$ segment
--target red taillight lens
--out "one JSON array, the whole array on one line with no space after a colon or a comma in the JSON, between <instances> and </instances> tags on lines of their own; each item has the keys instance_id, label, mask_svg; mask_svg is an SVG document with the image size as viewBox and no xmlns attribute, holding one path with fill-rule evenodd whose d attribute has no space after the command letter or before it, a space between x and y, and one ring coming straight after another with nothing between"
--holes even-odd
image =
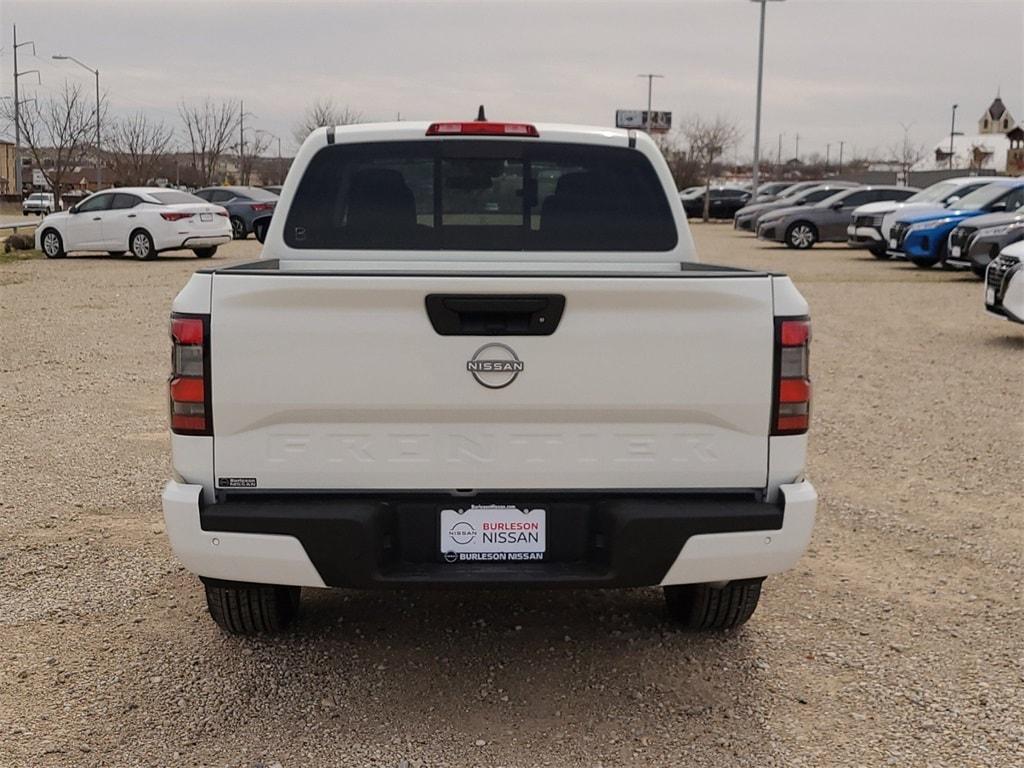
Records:
<instances>
[{"instance_id":1,"label":"red taillight lens","mask_svg":"<svg viewBox=\"0 0 1024 768\"><path fill-rule=\"evenodd\" d=\"M177 221L190 218L195 215L194 213L176 212L164 212L160 214L163 219L169 221Z\"/></svg>"},{"instance_id":2,"label":"red taillight lens","mask_svg":"<svg viewBox=\"0 0 1024 768\"><path fill-rule=\"evenodd\" d=\"M208 316L171 314L172 370L169 382L170 417L171 431L177 434L198 435L212 435L209 377L209 361L206 348L208 336Z\"/></svg>"},{"instance_id":3,"label":"red taillight lens","mask_svg":"<svg viewBox=\"0 0 1024 768\"><path fill-rule=\"evenodd\" d=\"M473 135L496 136L525 137L539 137L539 133L534 125L521 123L505 123L478 121L471 122L453 122L431 123L426 132L427 136L442 135Z\"/></svg>"},{"instance_id":4,"label":"red taillight lens","mask_svg":"<svg viewBox=\"0 0 1024 768\"><path fill-rule=\"evenodd\" d=\"M259 212L262 211L269 211L274 209L274 203L250 203L251 210Z\"/></svg>"},{"instance_id":5,"label":"red taillight lens","mask_svg":"<svg viewBox=\"0 0 1024 768\"><path fill-rule=\"evenodd\" d=\"M811 395L812 391L809 375L809 344L812 337L809 318L776 318L776 360L775 367L776 383L775 387L776 395L772 417L771 435L789 435L806 433L809 426Z\"/></svg>"}]
</instances>

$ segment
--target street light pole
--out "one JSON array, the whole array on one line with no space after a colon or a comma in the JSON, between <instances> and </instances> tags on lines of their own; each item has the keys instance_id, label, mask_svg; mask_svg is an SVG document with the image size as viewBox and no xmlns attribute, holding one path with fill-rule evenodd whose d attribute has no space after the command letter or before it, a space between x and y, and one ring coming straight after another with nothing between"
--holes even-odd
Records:
<instances>
[{"instance_id":1,"label":"street light pole","mask_svg":"<svg viewBox=\"0 0 1024 768\"><path fill-rule=\"evenodd\" d=\"M647 73L649 74L639 74L638 77L644 77L648 79L648 91L647 114L647 130L650 135L652 126L652 100L653 78L663 78L663 75L659 74Z\"/></svg>"},{"instance_id":2,"label":"street light pole","mask_svg":"<svg viewBox=\"0 0 1024 768\"><path fill-rule=\"evenodd\" d=\"M755 140L752 170L752 187L751 192L752 198L756 197L759 183L760 140L761 124L764 47L766 10L767 0L751 0L760 3L760 16L758 58L755 127Z\"/></svg>"},{"instance_id":3,"label":"street light pole","mask_svg":"<svg viewBox=\"0 0 1024 768\"><path fill-rule=\"evenodd\" d=\"M73 56L61 55L53 55L52 58L56 60L68 60L72 61L93 74L95 78L96 116L95 157L95 163L97 190L102 187L101 139L100 93L99 80L99 70L88 66Z\"/></svg>"}]
</instances>

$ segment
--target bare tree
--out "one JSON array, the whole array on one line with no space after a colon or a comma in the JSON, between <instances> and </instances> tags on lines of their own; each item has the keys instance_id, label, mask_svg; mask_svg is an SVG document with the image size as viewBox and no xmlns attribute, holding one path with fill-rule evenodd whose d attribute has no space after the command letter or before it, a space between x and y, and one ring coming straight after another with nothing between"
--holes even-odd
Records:
<instances>
[{"instance_id":1,"label":"bare tree","mask_svg":"<svg viewBox=\"0 0 1024 768\"><path fill-rule=\"evenodd\" d=\"M69 174L83 163L94 138L96 105L90 105L80 85L65 82L62 90L49 98L37 98L22 103L20 117L22 137L25 146L29 149L36 167L41 171L54 196L55 204L60 205L62 189ZM11 119L13 115L13 103L6 100L0 103L5 119ZM102 100L99 106L102 115L105 109Z\"/></svg>"},{"instance_id":2,"label":"bare tree","mask_svg":"<svg viewBox=\"0 0 1024 768\"><path fill-rule=\"evenodd\" d=\"M359 112L346 105L338 106L332 99L318 99L307 107L300 121L293 129L293 136L297 144L301 145L312 131L324 126L348 125L363 122L363 115Z\"/></svg>"},{"instance_id":3,"label":"bare tree","mask_svg":"<svg viewBox=\"0 0 1024 768\"><path fill-rule=\"evenodd\" d=\"M676 186L678 190L704 184L701 165L673 140L667 137L655 139L668 165Z\"/></svg>"},{"instance_id":4,"label":"bare tree","mask_svg":"<svg viewBox=\"0 0 1024 768\"><path fill-rule=\"evenodd\" d=\"M251 141L247 142L240 154L239 170L240 176L240 184L249 186L254 165L258 157L262 155L270 146L271 136L263 131L258 130L253 132L253 137Z\"/></svg>"},{"instance_id":5,"label":"bare tree","mask_svg":"<svg viewBox=\"0 0 1024 768\"><path fill-rule=\"evenodd\" d=\"M698 117L693 118L684 125L682 130L690 148L690 156L703 166L706 186L703 214L704 222L709 221L710 193L710 184L715 161L739 142L742 134L736 125L721 116L717 116L711 121L705 121Z\"/></svg>"},{"instance_id":6,"label":"bare tree","mask_svg":"<svg viewBox=\"0 0 1024 768\"><path fill-rule=\"evenodd\" d=\"M141 111L129 116L109 123L105 141L105 150L115 178L120 184L128 186L149 184L158 176L169 152L174 135L173 128L160 121L152 121Z\"/></svg>"},{"instance_id":7,"label":"bare tree","mask_svg":"<svg viewBox=\"0 0 1024 768\"><path fill-rule=\"evenodd\" d=\"M906 184L911 167L929 155L929 148L922 144L916 144L910 141L909 137L905 136L902 142L895 143L889 147L888 152L890 157L894 158L900 166L902 175L902 183Z\"/></svg>"},{"instance_id":8,"label":"bare tree","mask_svg":"<svg viewBox=\"0 0 1024 768\"><path fill-rule=\"evenodd\" d=\"M227 99L217 103L208 98L201 105L192 105L183 102L179 104L179 114L184 125L193 165L203 186L211 184L221 158L233 145L240 118L240 103L234 100Z\"/></svg>"}]
</instances>

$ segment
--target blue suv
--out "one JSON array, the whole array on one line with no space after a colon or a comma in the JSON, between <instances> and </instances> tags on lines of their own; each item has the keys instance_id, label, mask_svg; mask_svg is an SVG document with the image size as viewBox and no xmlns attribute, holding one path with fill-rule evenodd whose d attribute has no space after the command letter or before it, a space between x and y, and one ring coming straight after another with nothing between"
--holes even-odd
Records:
<instances>
[{"instance_id":1,"label":"blue suv","mask_svg":"<svg viewBox=\"0 0 1024 768\"><path fill-rule=\"evenodd\" d=\"M951 208L914 216L910 210L907 217L897 220L890 233L887 253L892 256L908 259L920 268L930 268L945 258L948 236L957 225L965 219L989 213L1014 211L1024 206L1024 179L1007 178L990 183L961 198Z\"/></svg>"}]
</instances>

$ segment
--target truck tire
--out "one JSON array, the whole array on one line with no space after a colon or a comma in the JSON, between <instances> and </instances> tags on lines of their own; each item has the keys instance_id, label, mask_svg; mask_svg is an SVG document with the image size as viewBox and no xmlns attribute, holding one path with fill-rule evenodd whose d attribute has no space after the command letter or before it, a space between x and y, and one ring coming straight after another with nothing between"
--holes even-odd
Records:
<instances>
[{"instance_id":1,"label":"truck tire","mask_svg":"<svg viewBox=\"0 0 1024 768\"><path fill-rule=\"evenodd\" d=\"M281 632L291 623L297 613L300 596L300 587L244 583L225 581L204 580L204 584L208 609L211 617L224 632L234 635L271 634Z\"/></svg>"},{"instance_id":2,"label":"truck tire","mask_svg":"<svg viewBox=\"0 0 1024 768\"><path fill-rule=\"evenodd\" d=\"M664 587L667 610L672 619L688 629L701 631L730 629L740 626L752 616L758 604L763 578L731 581L723 587L706 584L676 585Z\"/></svg>"}]
</instances>

